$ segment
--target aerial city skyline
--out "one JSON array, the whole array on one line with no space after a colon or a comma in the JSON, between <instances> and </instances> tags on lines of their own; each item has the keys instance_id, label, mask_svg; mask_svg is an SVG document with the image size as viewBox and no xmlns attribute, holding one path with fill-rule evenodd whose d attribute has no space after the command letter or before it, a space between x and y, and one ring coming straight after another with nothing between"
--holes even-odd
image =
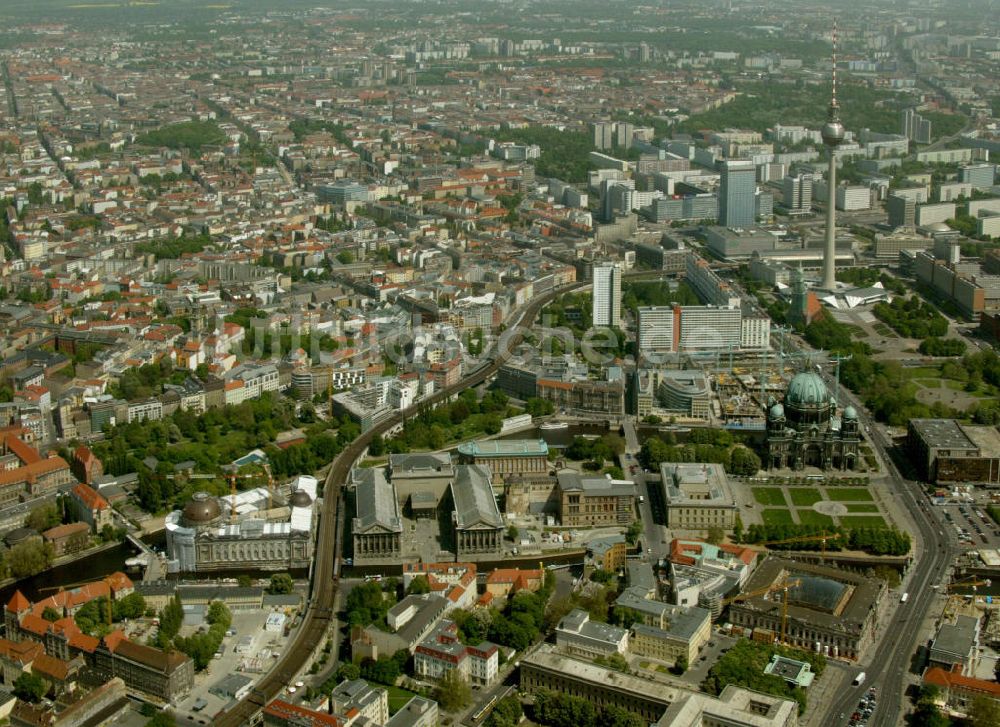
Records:
<instances>
[{"instance_id":1,"label":"aerial city skyline","mask_svg":"<svg viewBox=\"0 0 1000 727\"><path fill-rule=\"evenodd\" d=\"M1000 430L1000 31L994 2L673 2L647 5L515 0L348 4L337 0L178 2L9 0L0 7L0 564L4 613L0 645L0 718L14 725L406 727L693 727L710 723L749 727L995 726L1000 723Z\"/></svg>"}]
</instances>

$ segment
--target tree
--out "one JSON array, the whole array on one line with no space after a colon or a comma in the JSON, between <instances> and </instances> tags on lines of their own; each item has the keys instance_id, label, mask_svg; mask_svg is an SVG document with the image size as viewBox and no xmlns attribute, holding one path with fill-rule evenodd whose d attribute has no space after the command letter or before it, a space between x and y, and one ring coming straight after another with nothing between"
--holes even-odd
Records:
<instances>
[{"instance_id":1,"label":"tree","mask_svg":"<svg viewBox=\"0 0 1000 727\"><path fill-rule=\"evenodd\" d=\"M353 680L360 678L360 667L352 662L343 662L338 668L336 674L338 681Z\"/></svg>"},{"instance_id":2,"label":"tree","mask_svg":"<svg viewBox=\"0 0 1000 727\"><path fill-rule=\"evenodd\" d=\"M238 586L242 588L251 587L254 580L248 575L243 574L237 577Z\"/></svg>"},{"instance_id":3,"label":"tree","mask_svg":"<svg viewBox=\"0 0 1000 727\"><path fill-rule=\"evenodd\" d=\"M722 528L717 526L708 527L707 536L707 541L712 544L717 545L721 544L724 540L725 534Z\"/></svg>"},{"instance_id":4,"label":"tree","mask_svg":"<svg viewBox=\"0 0 1000 727\"><path fill-rule=\"evenodd\" d=\"M510 695L502 699L497 703L489 717L484 724L485 727L515 727L521 722L523 715L523 710L520 702L516 695Z\"/></svg>"},{"instance_id":5,"label":"tree","mask_svg":"<svg viewBox=\"0 0 1000 727\"><path fill-rule=\"evenodd\" d=\"M678 674L684 674L689 667L688 658L685 654L681 654L675 662L674 667L674 671Z\"/></svg>"},{"instance_id":6,"label":"tree","mask_svg":"<svg viewBox=\"0 0 1000 727\"><path fill-rule=\"evenodd\" d=\"M517 527L513 524L508 527L507 534L508 539L514 542L517 542L519 535L519 531Z\"/></svg>"},{"instance_id":7,"label":"tree","mask_svg":"<svg viewBox=\"0 0 1000 727\"><path fill-rule=\"evenodd\" d=\"M269 594L287 594L292 592L294 586L294 582L291 576L287 573L277 573L271 575L267 591Z\"/></svg>"},{"instance_id":8,"label":"tree","mask_svg":"<svg viewBox=\"0 0 1000 727\"><path fill-rule=\"evenodd\" d=\"M49 567L53 558L53 552L52 545L48 543L43 543L37 540L31 540L26 542L20 543L9 550L6 557L9 568L12 576L18 579L36 574Z\"/></svg>"},{"instance_id":9,"label":"tree","mask_svg":"<svg viewBox=\"0 0 1000 727\"><path fill-rule=\"evenodd\" d=\"M643 527L641 521L633 521L629 526L625 534L627 543L630 545L635 545L639 536L643 531Z\"/></svg>"},{"instance_id":10,"label":"tree","mask_svg":"<svg viewBox=\"0 0 1000 727\"><path fill-rule=\"evenodd\" d=\"M455 668L447 672L441 679L437 688L434 693L434 698L443 709L448 712L455 712L466 707L470 704L472 696L471 688L467 682Z\"/></svg>"},{"instance_id":11,"label":"tree","mask_svg":"<svg viewBox=\"0 0 1000 727\"><path fill-rule=\"evenodd\" d=\"M412 579L406 590L407 595L422 594L430 593L430 585L427 576L423 575L418 575Z\"/></svg>"},{"instance_id":12,"label":"tree","mask_svg":"<svg viewBox=\"0 0 1000 727\"><path fill-rule=\"evenodd\" d=\"M761 467L761 461L757 454L748 448L743 446L734 447L730 455L730 464L729 471L733 474L748 476L752 476L757 474Z\"/></svg>"},{"instance_id":13,"label":"tree","mask_svg":"<svg viewBox=\"0 0 1000 727\"><path fill-rule=\"evenodd\" d=\"M61 523L62 519L61 513L59 508L55 502L50 502L32 509L25 521L26 527L42 532Z\"/></svg>"},{"instance_id":14,"label":"tree","mask_svg":"<svg viewBox=\"0 0 1000 727\"><path fill-rule=\"evenodd\" d=\"M968 710L968 716L974 727L994 727L1000 724L1000 705L996 700L983 696L977 696L973 700Z\"/></svg>"},{"instance_id":15,"label":"tree","mask_svg":"<svg viewBox=\"0 0 1000 727\"><path fill-rule=\"evenodd\" d=\"M145 600L141 594L137 593L131 593L131 594L115 600L113 604L113 620L118 621L129 619L135 619L141 617L144 613L146 609L146 605Z\"/></svg>"},{"instance_id":16,"label":"tree","mask_svg":"<svg viewBox=\"0 0 1000 727\"><path fill-rule=\"evenodd\" d=\"M176 727L176 722L174 716L168 712L162 711L155 714L151 719L146 722L145 727Z\"/></svg>"},{"instance_id":17,"label":"tree","mask_svg":"<svg viewBox=\"0 0 1000 727\"><path fill-rule=\"evenodd\" d=\"M42 618L48 621L54 622L62 618L62 613L56 609L50 606L46 606L43 611Z\"/></svg>"},{"instance_id":18,"label":"tree","mask_svg":"<svg viewBox=\"0 0 1000 727\"><path fill-rule=\"evenodd\" d=\"M354 262L354 256L352 252L348 250L341 250L336 256L336 258L341 264L346 265L350 264Z\"/></svg>"},{"instance_id":19,"label":"tree","mask_svg":"<svg viewBox=\"0 0 1000 727\"><path fill-rule=\"evenodd\" d=\"M34 673L28 672L24 672L14 681L13 688L14 695L25 702L34 703L38 703L48 691L49 686L46 681Z\"/></svg>"}]
</instances>

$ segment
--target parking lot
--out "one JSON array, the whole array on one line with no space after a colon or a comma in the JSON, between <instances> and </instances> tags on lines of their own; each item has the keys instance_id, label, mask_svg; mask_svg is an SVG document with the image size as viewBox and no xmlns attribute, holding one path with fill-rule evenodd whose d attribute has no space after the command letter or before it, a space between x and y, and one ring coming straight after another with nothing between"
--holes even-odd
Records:
<instances>
[{"instance_id":1,"label":"parking lot","mask_svg":"<svg viewBox=\"0 0 1000 727\"><path fill-rule=\"evenodd\" d=\"M936 506L948 527L962 546L974 547L1000 548L1000 528L979 505L971 502L966 504L960 503L948 503Z\"/></svg>"},{"instance_id":2,"label":"parking lot","mask_svg":"<svg viewBox=\"0 0 1000 727\"><path fill-rule=\"evenodd\" d=\"M219 694L216 686L225 678L234 675L246 677L255 683L263 673L269 670L288 642L282 632L265 631L265 624L272 610L234 610L229 634L223 639L221 657L214 658L206 670L196 674L194 689L183 699L179 700L176 712L179 724L211 724L213 716L223 709L234 698L230 695ZM246 645L244 649L236 649L242 640ZM293 612L288 618L288 623L293 623L294 616ZM256 673L254 669L260 669L262 673Z\"/></svg>"}]
</instances>

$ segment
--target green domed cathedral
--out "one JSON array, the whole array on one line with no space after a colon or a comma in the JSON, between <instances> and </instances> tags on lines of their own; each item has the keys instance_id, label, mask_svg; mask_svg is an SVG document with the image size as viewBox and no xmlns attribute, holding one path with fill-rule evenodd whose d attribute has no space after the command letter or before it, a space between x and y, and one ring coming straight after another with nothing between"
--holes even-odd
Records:
<instances>
[{"instance_id":1,"label":"green domed cathedral","mask_svg":"<svg viewBox=\"0 0 1000 727\"><path fill-rule=\"evenodd\" d=\"M849 406L837 417L836 404L821 377L813 372L807 371L796 374L787 388L783 402L769 401L767 417L767 468L800 470L806 467L815 467L826 470L851 470L858 466L860 434L857 411Z\"/></svg>"}]
</instances>

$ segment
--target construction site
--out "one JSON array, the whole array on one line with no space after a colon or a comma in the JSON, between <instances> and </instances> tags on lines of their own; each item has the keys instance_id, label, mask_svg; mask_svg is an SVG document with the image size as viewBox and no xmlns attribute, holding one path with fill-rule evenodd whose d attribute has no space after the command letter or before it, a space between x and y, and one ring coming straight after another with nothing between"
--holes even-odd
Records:
<instances>
[{"instance_id":1,"label":"construction site","mask_svg":"<svg viewBox=\"0 0 1000 727\"><path fill-rule=\"evenodd\" d=\"M857 659L864 645L874 639L878 624L879 609L889 589L885 581L829 566L795 561L776 557L769 557L761 563L747 582L741 594L728 600L729 619L736 633L748 633L754 640L770 643L776 640L785 644L834 657L852 660Z\"/></svg>"}]
</instances>

